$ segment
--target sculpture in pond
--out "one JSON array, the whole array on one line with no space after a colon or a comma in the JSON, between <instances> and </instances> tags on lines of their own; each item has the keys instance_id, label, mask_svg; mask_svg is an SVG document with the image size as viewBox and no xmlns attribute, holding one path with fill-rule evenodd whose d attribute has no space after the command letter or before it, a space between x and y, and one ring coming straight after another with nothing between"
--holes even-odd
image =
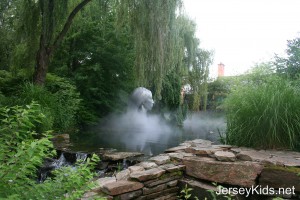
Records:
<instances>
[{"instance_id":1,"label":"sculpture in pond","mask_svg":"<svg viewBox=\"0 0 300 200\"><path fill-rule=\"evenodd\" d=\"M152 92L149 90L143 87L137 87L132 93L129 99L129 108L132 109L143 110L143 109L147 110L151 110L153 106L154 102L154 101L152 98Z\"/></svg>"}]
</instances>

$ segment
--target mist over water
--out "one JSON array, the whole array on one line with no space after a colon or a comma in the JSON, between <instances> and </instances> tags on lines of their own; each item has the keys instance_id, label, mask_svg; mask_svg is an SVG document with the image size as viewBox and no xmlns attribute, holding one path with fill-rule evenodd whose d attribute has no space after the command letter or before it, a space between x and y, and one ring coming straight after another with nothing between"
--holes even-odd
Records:
<instances>
[{"instance_id":1,"label":"mist over water","mask_svg":"<svg viewBox=\"0 0 300 200\"><path fill-rule=\"evenodd\" d=\"M90 149L91 147L98 148L114 148L120 151L135 151L142 152L147 155L156 155L162 152L168 148L176 146L185 140L200 139L207 139L218 143L219 137L218 131L224 132L226 124L224 120L224 115L219 113L212 113L206 112L202 113L192 114L184 121L184 127L179 127L171 124L160 115L156 114L150 114L145 111L130 110L122 114L112 114L104 119L97 125L89 128L89 132L93 132L85 138L81 138L78 142L89 146Z\"/></svg>"},{"instance_id":2,"label":"mist over water","mask_svg":"<svg viewBox=\"0 0 300 200\"><path fill-rule=\"evenodd\" d=\"M205 139L212 141L216 144L217 143L219 143L220 135L220 134L224 134L226 130L226 126L225 117L223 113L207 112L200 112L198 113L194 113L188 116L188 117L184 122L184 133L188 135L190 134L192 135L196 138Z\"/></svg>"}]
</instances>

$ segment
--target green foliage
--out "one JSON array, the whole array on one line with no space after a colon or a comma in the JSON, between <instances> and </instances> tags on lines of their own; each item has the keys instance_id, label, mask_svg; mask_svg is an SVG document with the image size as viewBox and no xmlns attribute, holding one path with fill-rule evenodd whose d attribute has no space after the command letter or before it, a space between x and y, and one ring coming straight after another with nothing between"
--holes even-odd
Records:
<instances>
[{"instance_id":1,"label":"green foliage","mask_svg":"<svg viewBox=\"0 0 300 200\"><path fill-rule=\"evenodd\" d=\"M182 195L178 196L179 199L184 200L188 200L191 196L190 192L194 189L188 187L186 183L185 187L180 191L180 194Z\"/></svg>"},{"instance_id":2,"label":"green foliage","mask_svg":"<svg viewBox=\"0 0 300 200\"><path fill-rule=\"evenodd\" d=\"M225 101L225 105L227 113L227 132L226 137L227 143L242 146L262 148L286 148L295 149L299 144L300 134L300 125L299 121L300 111L300 98L299 87L287 80L268 73L257 72L249 76L249 78L242 81L232 92Z\"/></svg>"},{"instance_id":3,"label":"green foliage","mask_svg":"<svg viewBox=\"0 0 300 200\"><path fill-rule=\"evenodd\" d=\"M208 108L214 110L218 110L222 109L222 104L225 99L230 92L230 90L232 86L232 82L233 82L230 78L224 77L220 77L213 81L208 83Z\"/></svg>"},{"instance_id":4,"label":"green foliage","mask_svg":"<svg viewBox=\"0 0 300 200\"><path fill-rule=\"evenodd\" d=\"M75 86L71 84L65 79L53 75L49 75L45 88L31 83L25 83L19 96L17 103L18 104L24 105L29 103L33 100L38 102L41 106L43 111L47 117L46 119L47 121L45 129L53 128L56 130L66 130L73 127L76 123L76 115L79 109L80 101L79 94L76 90Z\"/></svg>"},{"instance_id":5,"label":"green foliage","mask_svg":"<svg viewBox=\"0 0 300 200\"><path fill-rule=\"evenodd\" d=\"M28 78L22 75L14 76L10 73L4 70L0 70L0 82L1 86L0 91L0 106L26 105L32 102L33 100L37 102L41 105L41 110L47 117L43 119L43 126L38 126L44 130L52 129L59 130L66 130L73 127L76 124L77 120L76 116L78 112L80 105L81 100L75 86L65 79L54 75L49 74L47 78L47 82L45 87L38 86L28 82Z\"/></svg>"},{"instance_id":6,"label":"green foliage","mask_svg":"<svg viewBox=\"0 0 300 200\"><path fill-rule=\"evenodd\" d=\"M108 15L103 16L93 9L102 6L100 1L91 2L90 10L85 10L79 15L61 48L54 57L51 67L53 73L62 75L68 77L73 80L81 94L83 108L80 111L81 121L87 122L92 121L97 117L102 117L111 112L122 111L126 106L125 102L127 98L124 100L120 98L121 94L129 93L133 90L135 77L133 69L134 61L133 38L128 32L128 27L125 27L117 32L114 22L116 17L113 9Z\"/></svg>"},{"instance_id":7,"label":"green foliage","mask_svg":"<svg viewBox=\"0 0 300 200\"><path fill-rule=\"evenodd\" d=\"M55 178L48 179L42 184L36 184L37 173L36 175L37 168L41 166L44 158L53 156L55 154L52 143L49 139L51 139L50 132L39 133L35 132L36 126L40 124L45 116L40 112L41 108L38 104L33 103L24 107L15 106L9 108L5 107L0 109L0 149L0 199L78 199L87 190L92 186L88 183L93 177L91 170L95 164L99 159L95 156L83 163L78 163L76 169L68 167L54 171Z\"/></svg>"},{"instance_id":8,"label":"green foliage","mask_svg":"<svg viewBox=\"0 0 300 200\"><path fill-rule=\"evenodd\" d=\"M289 78L293 79L297 79L298 76L299 78L300 72L300 39L299 37L292 40L288 40L287 48L286 50L287 56L286 58L277 56L276 55L274 64L276 67L277 73L280 74L284 75Z\"/></svg>"}]
</instances>

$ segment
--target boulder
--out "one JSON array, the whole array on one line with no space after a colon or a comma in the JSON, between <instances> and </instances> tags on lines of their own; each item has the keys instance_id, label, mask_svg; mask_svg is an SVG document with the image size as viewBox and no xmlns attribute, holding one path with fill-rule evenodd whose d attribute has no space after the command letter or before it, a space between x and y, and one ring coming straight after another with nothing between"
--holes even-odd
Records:
<instances>
[{"instance_id":1,"label":"boulder","mask_svg":"<svg viewBox=\"0 0 300 200\"><path fill-rule=\"evenodd\" d=\"M246 187L250 187L256 184L255 181L257 177L261 172L263 168L260 164L252 162L242 161L244 162L219 162L212 158L200 157L189 157L183 159L183 163L186 167L186 174L190 176L204 180L215 182L242 186Z\"/></svg>"},{"instance_id":2,"label":"boulder","mask_svg":"<svg viewBox=\"0 0 300 200\"><path fill-rule=\"evenodd\" d=\"M263 187L267 186L275 188L291 188L291 190L294 186L294 191L296 192L300 192L300 176L297 175L300 173L300 168L290 167L270 166L263 169L261 174L259 178L259 184Z\"/></svg>"}]
</instances>

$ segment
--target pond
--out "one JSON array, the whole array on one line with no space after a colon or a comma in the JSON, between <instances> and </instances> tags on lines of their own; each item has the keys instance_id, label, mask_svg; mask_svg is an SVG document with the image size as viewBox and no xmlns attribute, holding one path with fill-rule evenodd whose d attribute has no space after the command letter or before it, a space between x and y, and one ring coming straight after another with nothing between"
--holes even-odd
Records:
<instances>
[{"instance_id":1,"label":"pond","mask_svg":"<svg viewBox=\"0 0 300 200\"><path fill-rule=\"evenodd\" d=\"M102 148L112 148L118 151L135 151L142 152L146 155L156 155L163 152L168 148L177 146L186 140L199 139L205 139L213 141L216 144L220 143L219 140L219 134L225 133L226 125L225 119L223 113L207 112L190 114L184 122L183 127L173 126L165 120L166 116L162 117L157 115L143 113L143 112L132 111L124 114L115 114L109 116L94 126L92 126L72 138L72 145L71 150L76 151L97 151Z\"/></svg>"}]
</instances>

